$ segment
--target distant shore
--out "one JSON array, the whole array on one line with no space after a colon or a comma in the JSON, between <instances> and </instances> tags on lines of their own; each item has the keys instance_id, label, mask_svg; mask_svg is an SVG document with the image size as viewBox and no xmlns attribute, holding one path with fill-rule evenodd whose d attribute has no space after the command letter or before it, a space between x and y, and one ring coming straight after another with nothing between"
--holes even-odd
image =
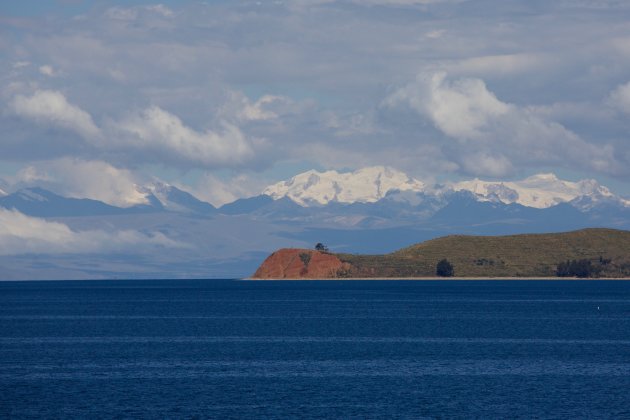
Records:
<instances>
[{"instance_id":1,"label":"distant shore","mask_svg":"<svg viewBox=\"0 0 630 420\"><path fill-rule=\"evenodd\" d=\"M610 280L614 280L629 281L630 277L612 278L588 278L566 277L403 277L399 278L395 277L363 277L341 278L323 278L319 279L305 278L258 278L248 277L240 280L257 281L344 281L348 280L353 281L376 280L392 280L396 281L400 280L409 281L442 281L465 280L494 280L498 281L507 280L545 281L549 280L566 281L587 281Z\"/></svg>"}]
</instances>

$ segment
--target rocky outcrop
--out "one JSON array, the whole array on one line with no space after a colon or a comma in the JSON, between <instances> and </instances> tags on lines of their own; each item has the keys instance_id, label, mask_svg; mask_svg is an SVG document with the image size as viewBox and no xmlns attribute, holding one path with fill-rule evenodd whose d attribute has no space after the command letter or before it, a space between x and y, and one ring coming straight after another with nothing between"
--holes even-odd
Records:
<instances>
[{"instance_id":1,"label":"rocky outcrop","mask_svg":"<svg viewBox=\"0 0 630 420\"><path fill-rule=\"evenodd\" d=\"M350 267L350 265L341 261L337 256L328 253L304 249L280 249L269 256L261 265L251 278L258 279L321 279L338 277L338 273L347 271Z\"/></svg>"}]
</instances>

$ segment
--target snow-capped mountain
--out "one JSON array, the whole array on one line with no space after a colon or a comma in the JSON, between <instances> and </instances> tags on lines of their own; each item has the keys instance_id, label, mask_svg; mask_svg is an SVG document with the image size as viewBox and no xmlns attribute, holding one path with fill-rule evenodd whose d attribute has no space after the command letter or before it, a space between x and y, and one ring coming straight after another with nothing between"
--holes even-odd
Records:
<instances>
[{"instance_id":1,"label":"snow-capped mountain","mask_svg":"<svg viewBox=\"0 0 630 420\"><path fill-rule=\"evenodd\" d=\"M338 172L333 170L324 172L319 172L312 170L299 174L288 180L277 183L266 188L262 193L271 197L275 200L286 197L304 207L316 205L325 205L332 202L341 203L371 203L376 202L385 197L389 191L411 191L420 192L425 189L425 185L422 181L409 177L404 173L384 166L376 166L361 169L351 172Z\"/></svg>"},{"instance_id":2,"label":"snow-capped mountain","mask_svg":"<svg viewBox=\"0 0 630 420\"><path fill-rule=\"evenodd\" d=\"M603 186L593 179L574 182L562 180L552 173L534 175L519 181L493 182L476 179L452 184L452 188L456 191L471 191L480 201L497 201L507 204L517 203L527 207L540 208L548 208L562 203L575 201L577 205L585 197L589 198L588 205L593 206L600 202L608 202L615 201L625 207L630 207L630 201L614 195L607 187Z\"/></svg>"},{"instance_id":3,"label":"snow-capped mountain","mask_svg":"<svg viewBox=\"0 0 630 420\"><path fill-rule=\"evenodd\" d=\"M360 169L353 172L341 172L333 171L319 172L312 170L299 174L288 180L277 183L266 188L262 193L274 199L288 198L302 207L320 206L332 203L352 204L357 203L375 203L387 197L398 199L412 205L420 196L424 199L431 197L445 203L445 197L450 192L469 191L479 201L499 202L505 204L518 204L528 207L542 209L552 207L561 203L570 203L579 209L585 211L599 204L613 204L630 209L630 201L614 194L606 187L591 179L574 182L559 179L556 175L550 173L534 175L519 181L485 181L477 179L446 184L445 186L431 186L400 171L390 168L377 166Z\"/></svg>"},{"instance_id":4,"label":"snow-capped mountain","mask_svg":"<svg viewBox=\"0 0 630 420\"><path fill-rule=\"evenodd\" d=\"M216 208L209 203L199 200L191 194L176 187L160 181L155 181L144 186L136 185L136 190L144 195L146 202L152 205L161 207L168 211L201 213L208 214L216 212Z\"/></svg>"}]
</instances>

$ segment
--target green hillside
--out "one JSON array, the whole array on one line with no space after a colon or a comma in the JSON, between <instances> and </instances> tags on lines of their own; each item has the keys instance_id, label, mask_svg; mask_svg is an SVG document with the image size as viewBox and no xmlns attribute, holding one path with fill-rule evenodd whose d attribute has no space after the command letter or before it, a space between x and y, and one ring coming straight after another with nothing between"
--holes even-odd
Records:
<instances>
[{"instance_id":1,"label":"green hillside","mask_svg":"<svg viewBox=\"0 0 630 420\"><path fill-rule=\"evenodd\" d=\"M585 229L578 231L564 233L515 235L505 236L469 236L457 235L444 237L417 244L386 255L366 255L336 254L341 260L350 264L351 268L337 273L339 277L416 277L435 276L437 262L445 258L453 265L456 277L542 277L555 276L558 263L570 260L589 260L597 269L599 277L630 277L630 232L610 229Z\"/></svg>"}]
</instances>

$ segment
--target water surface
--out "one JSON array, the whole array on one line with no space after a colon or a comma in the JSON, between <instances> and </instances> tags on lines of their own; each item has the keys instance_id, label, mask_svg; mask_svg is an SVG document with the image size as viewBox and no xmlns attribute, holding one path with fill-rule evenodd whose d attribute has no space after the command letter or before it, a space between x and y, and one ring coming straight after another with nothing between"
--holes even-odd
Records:
<instances>
[{"instance_id":1,"label":"water surface","mask_svg":"<svg viewBox=\"0 0 630 420\"><path fill-rule=\"evenodd\" d=\"M0 417L246 417L427 417L630 418L630 281L306 281L256 282L223 280L185 281L162 281L0 282Z\"/></svg>"}]
</instances>

